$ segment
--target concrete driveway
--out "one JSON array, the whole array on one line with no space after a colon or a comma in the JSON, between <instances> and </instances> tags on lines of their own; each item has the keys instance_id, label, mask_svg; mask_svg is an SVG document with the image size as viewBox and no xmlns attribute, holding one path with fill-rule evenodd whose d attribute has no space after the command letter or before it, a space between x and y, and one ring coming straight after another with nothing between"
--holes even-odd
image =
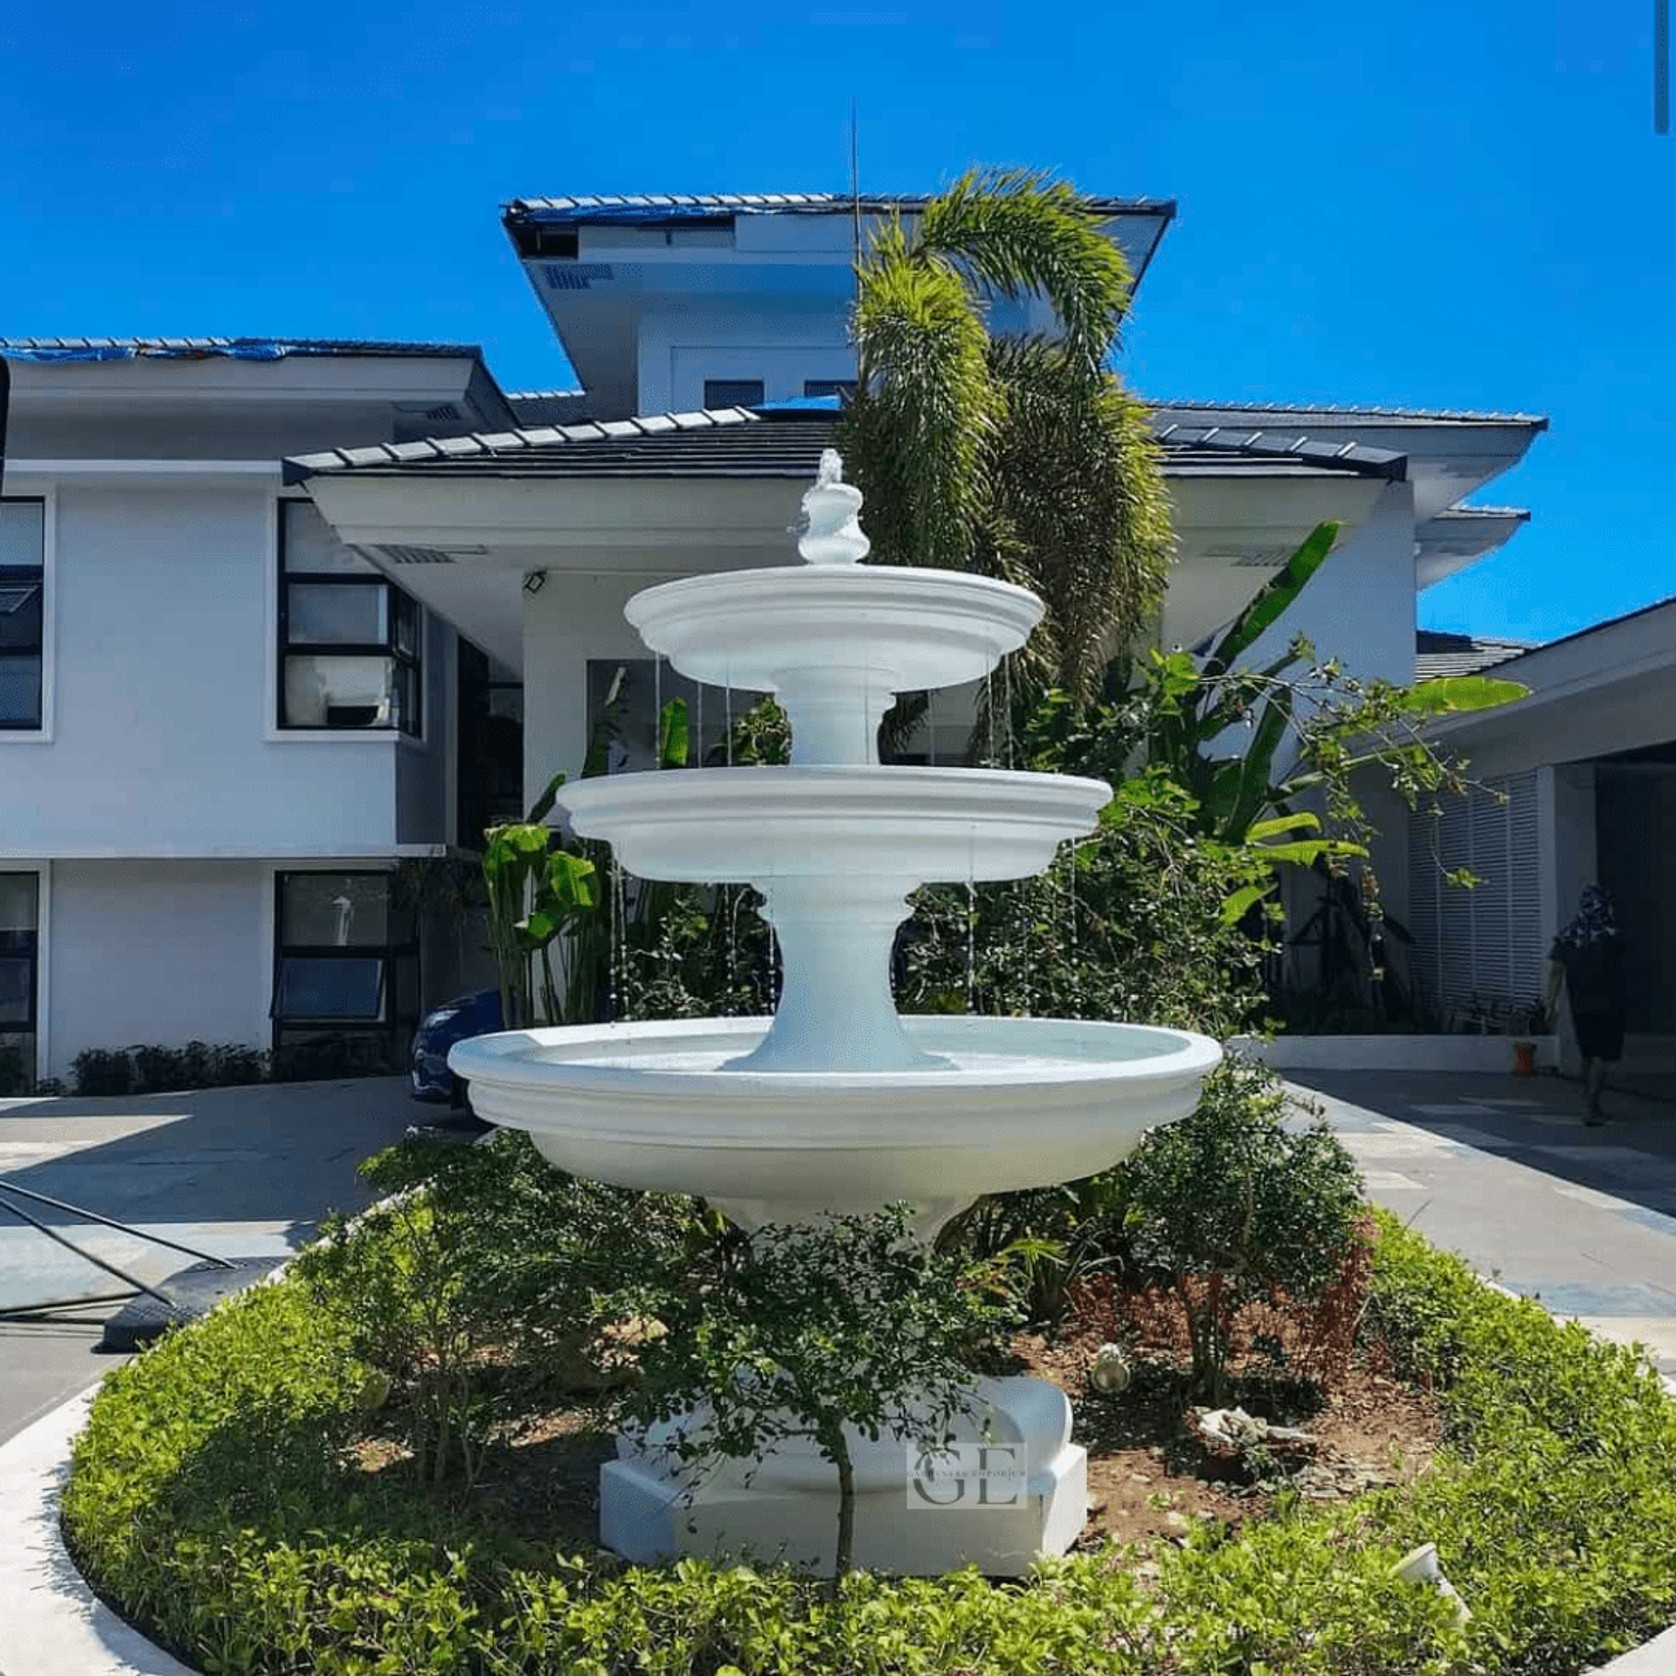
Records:
<instances>
[{"instance_id":1,"label":"concrete driveway","mask_svg":"<svg viewBox=\"0 0 1676 1676\"><path fill-rule=\"evenodd\" d=\"M326 1211L358 1208L368 1199L355 1176L356 1165L433 1111L410 1100L403 1077L259 1086L128 1098L0 1100L0 1179L69 1202L217 1256L282 1256L304 1243ZM114 1358L94 1353L104 1319L116 1304L88 1310L86 1323L0 1323L0 1442L109 1370ZM118 1291L120 1283L0 1210L0 1307ZM149 1283L192 1263L187 1256L25 1201L39 1219Z\"/></svg>"}]
</instances>

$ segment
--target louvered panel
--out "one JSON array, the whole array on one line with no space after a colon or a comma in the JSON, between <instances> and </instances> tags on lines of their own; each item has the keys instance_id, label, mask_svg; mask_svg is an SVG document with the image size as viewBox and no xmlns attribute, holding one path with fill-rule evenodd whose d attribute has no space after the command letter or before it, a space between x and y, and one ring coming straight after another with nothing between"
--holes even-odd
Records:
<instances>
[{"instance_id":1,"label":"louvered panel","mask_svg":"<svg viewBox=\"0 0 1676 1676\"><path fill-rule=\"evenodd\" d=\"M1546 952L1541 939L1539 830L1536 773L1532 771L1512 778L1508 783L1509 802L1508 815L1511 868L1509 908L1513 1000L1521 1004L1537 999L1542 990Z\"/></svg>"},{"instance_id":2,"label":"louvered panel","mask_svg":"<svg viewBox=\"0 0 1676 1676\"><path fill-rule=\"evenodd\" d=\"M1482 1000L1506 999L1512 984L1509 906L1511 871L1508 849L1508 814L1503 783L1496 782L1472 792L1469 799L1473 870L1481 882L1470 892L1473 924L1473 990Z\"/></svg>"},{"instance_id":3,"label":"louvered panel","mask_svg":"<svg viewBox=\"0 0 1676 1676\"><path fill-rule=\"evenodd\" d=\"M1440 957L1440 1003L1444 1011L1464 1003L1475 993L1474 928L1473 892L1446 884L1441 891L1439 921ZM1472 823L1469 802L1464 798L1445 799L1439 829L1439 852L1446 871L1474 865Z\"/></svg>"},{"instance_id":4,"label":"louvered panel","mask_svg":"<svg viewBox=\"0 0 1676 1676\"><path fill-rule=\"evenodd\" d=\"M1443 887L1437 858L1438 822L1430 813L1418 811L1409 817L1409 913L1407 927L1412 937L1411 976L1419 1004L1427 1011L1438 1011L1440 1004L1439 894Z\"/></svg>"}]
</instances>

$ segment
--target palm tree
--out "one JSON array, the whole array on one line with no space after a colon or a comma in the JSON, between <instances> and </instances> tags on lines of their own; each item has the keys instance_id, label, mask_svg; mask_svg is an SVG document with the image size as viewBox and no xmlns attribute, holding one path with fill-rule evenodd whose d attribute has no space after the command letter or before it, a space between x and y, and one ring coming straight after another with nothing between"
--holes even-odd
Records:
<instances>
[{"instance_id":1,"label":"palm tree","mask_svg":"<svg viewBox=\"0 0 1676 1676\"><path fill-rule=\"evenodd\" d=\"M1146 412L1109 368L1132 281L1124 254L1101 232L1097 213L1070 185L1024 171L970 172L930 204L911 233L893 216L860 257L853 330L858 353L858 388L844 415L841 440L852 475L868 499L867 524L880 562L973 569L1023 583L1043 597L1047 614L1025 655L1024 672L1034 684L1062 686L1080 698L1091 697L1104 664L1145 624L1161 597L1171 546L1167 503ZM988 330L989 302L1040 295L1053 305L1059 328L1053 336L1001 336Z\"/></svg>"}]
</instances>

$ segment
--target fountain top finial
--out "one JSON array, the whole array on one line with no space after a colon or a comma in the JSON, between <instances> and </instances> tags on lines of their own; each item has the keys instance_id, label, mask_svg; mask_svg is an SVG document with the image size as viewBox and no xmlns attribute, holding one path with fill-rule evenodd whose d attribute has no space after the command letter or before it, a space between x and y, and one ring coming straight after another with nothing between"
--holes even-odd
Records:
<instances>
[{"instance_id":1,"label":"fountain top finial","mask_svg":"<svg viewBox=\"0 0 1676 1676\"><path fill-rule=\"evenodd\" d=\"M804 527L797 546L804 561L813 565L853 565L863 560L870 549L870 542L858 523L862 497L860 491L843 480L843 461L837 450L829 448L822 451L814 485L802 497Z\"/></svg>"}]
</instances>

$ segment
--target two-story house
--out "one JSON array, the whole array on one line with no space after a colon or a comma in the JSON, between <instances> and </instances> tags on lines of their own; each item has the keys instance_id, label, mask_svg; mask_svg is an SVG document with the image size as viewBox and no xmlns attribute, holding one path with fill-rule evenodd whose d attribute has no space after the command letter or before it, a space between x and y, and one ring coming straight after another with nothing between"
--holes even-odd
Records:
<instances>
[{"instance_id":1,"label":"two-story house","mask_svg":"<svg viewBox=\"0 0 1676 1676\"><path fill-rule=\"evenodd\" d=\"M926 199L807 194L518 199L504 209L504 228L585 389L519 404L525 423L476 437L340 448L290 460L287 480L306 489L338 535L524 681L526 785L578 768L610 677L629 669L630 761L649 758L655 694L688 693L707 746L719 738L739 695L695 691L652 663L621 616L629 595L662 579L714 569L793 562L788 526L835 423L836 397L856 376L847 330L855 250L878 216L918 214ZM1320 519L1343 524L1340 548L1292 613L1270 632L1276 649L1301 630L1359 675L1414 679L1416 594L1502 545L1523 523L1523 510L1462 503L1521 458L1546 421L1532 416L1179 402L1159 404L1154 422L1173 504L1178 554L1158 632L1163 644L1193 646L1231 619ZM1174 206L1157 200L1102 198L1094 201L1141 281L1169 224ZM1388 807L1381 871L1392 912L1407 912L1407 812ZM924 752L960 752L968 712L957 694L940 695ZM1051 330L1045 304L997 305L1001 328Z\"/></svg>"},{"instance_id":2,"label":"two-story house","mask_svg":"<svg viewBox=\"0 0 1676 1676\"><path fill-rule=\"evenodd\" d=\"M81 1049L201 1040L281 1047L338 1038L341 1063L398 1063L423 993L457 980L450 938L426 949L419 890L398 864L444 855L464 819L480 827L497 795L488 660L332 532L307 496L281 483L281 457L329 441L369 444L500 428L515 417L474 347L211 339L0 341L13 386L0 522L0 1052L11 1049L10 1075L64 1076Z\"/></svg>"}]
</instances>

